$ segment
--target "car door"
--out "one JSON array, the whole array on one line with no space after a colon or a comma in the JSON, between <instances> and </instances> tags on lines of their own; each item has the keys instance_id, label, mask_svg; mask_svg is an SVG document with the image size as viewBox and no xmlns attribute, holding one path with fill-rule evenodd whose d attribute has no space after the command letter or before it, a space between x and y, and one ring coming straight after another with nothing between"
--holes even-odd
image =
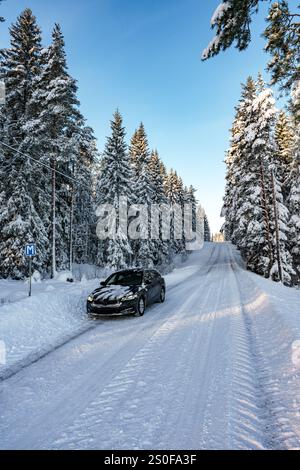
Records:
<instances>
[{"instance_id":1,"label":"car door","mask_svg":"<svg viewBox=\"0 0 300 470\"><path fill-rule=\"evenodd\" d=\"M144 280L145 288L147 292L147 304L152 303L155 301L156 293L156 281L155 276L153 271L148 270L144 272Z\"/></svg>"}]
</instances>

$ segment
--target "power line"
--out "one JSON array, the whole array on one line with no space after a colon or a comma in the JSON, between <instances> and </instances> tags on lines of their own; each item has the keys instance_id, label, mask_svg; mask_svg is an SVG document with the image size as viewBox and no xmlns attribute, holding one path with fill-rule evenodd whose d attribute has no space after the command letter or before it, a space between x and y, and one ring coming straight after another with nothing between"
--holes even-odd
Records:
<instances>
[{"instance_id":1,"label":"power line","mask_svg":"<svg viewBox=\"0 0 300 470\"><path fill-rule=\"evenodd\" d=\"M0 144L21 155L27 158L44 167L54 172L63 176L71 181L76 182L74 183L79 184L78 180L58 170L54 169L49 165L45 163L44 163L37 159L25 153L24 153L17 149L1 141L0 140ZM90 189L90 187L86 185L86 188Z\"/></svg>"},{"instance_id":2,"label":"power line","mask_svg":"<svg viewBox=\"0 0 300 470\"><path fill-rule=\"evenodd\" d=\"M52 167L34 158L29 155L24 153L5 143L1 141L0 140L0 144L23 156L29 159L54 172L61 175L70 180L78 185L79 185L78 180L75 179L64 173L52 168ZM91 187L87 185L83 184L79 184L82 186L83 186L90 191ZM90 226L94 225L93 223L89 223Z\"/></svg>"}]
</instances>

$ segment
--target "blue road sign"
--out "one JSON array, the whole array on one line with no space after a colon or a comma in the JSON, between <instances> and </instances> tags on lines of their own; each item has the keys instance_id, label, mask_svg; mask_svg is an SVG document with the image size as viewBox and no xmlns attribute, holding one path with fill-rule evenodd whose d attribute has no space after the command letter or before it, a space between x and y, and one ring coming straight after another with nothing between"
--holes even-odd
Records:
<instances>
[{"instance_id":1,"label":"blue road sign","mask_svg":"<svg viewBox=\"0 0 300 470\"><path fill-rule=\"evenodd\" d=\"M27 244L25 247L25 253L26 257L34 257L36 254L36 244L34 243L30 243L32 244Z\"/></svg>"}]
</instances>

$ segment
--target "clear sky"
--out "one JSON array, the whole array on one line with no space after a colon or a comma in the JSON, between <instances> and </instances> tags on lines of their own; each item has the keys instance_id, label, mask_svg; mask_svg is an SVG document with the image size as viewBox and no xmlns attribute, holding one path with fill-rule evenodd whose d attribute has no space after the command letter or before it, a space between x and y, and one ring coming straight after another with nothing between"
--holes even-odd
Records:
<instances>
[{"instance_id":1,"label":"clear sky","mask_svg":"<svg viewBox=\"0 0 300 470\"><path fill-rule=\"evenodd\" d=\"M129 139L140 122L144 121L151 147L156 147L168 168L174 167L182 177L186 185L193 184L198 190L198 199L205 208L214 232L219 230L222 222L219 216L221 210L225 176L224 153L228 146L229 132L234 113L234 108L240 96L240 84L245 81L248 75L264 71L268 56L262 51L264 42L260 35L263 29L265 10L254 20L252 44L246 52L240 53L233 49L205 63L201 63L201 53L212 37L209 20L220 0L6 0L0 7L0 14L6 18L6 23L0 25L1 48L9 44L8 27L26 6L32 9L43 32L44 45L49 45L53 23L59 22L64 32L70 72L78 81L81 106L89 125L94 128L100 152L104 146L105 137L109 132L109 121L115 109L119 108L123 116ZM297 0L290 3L298 4Z\"/></svg>"}]
</instances>

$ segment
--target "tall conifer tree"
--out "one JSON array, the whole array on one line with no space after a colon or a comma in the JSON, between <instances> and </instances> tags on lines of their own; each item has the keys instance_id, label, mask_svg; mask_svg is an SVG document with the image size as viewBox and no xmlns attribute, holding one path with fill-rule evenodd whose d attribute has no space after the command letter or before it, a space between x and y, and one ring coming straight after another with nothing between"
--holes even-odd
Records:
<instances>
[{"instance_id":1,"label":"tall conifer tree","mask_svg":"<svg viewBox=\"0 0 300 470\"><path fill-rule=\"evenodd\" d=\"M123 268L127 266L131 263L132 255L131 247L126 233L122 232L124 220L120 220L119 206L120 198L126 198L130 206L133 202L133 177L126 146L125 139L125 131L120 113L117 110L111 123L111 135L107 140L102 159L101 172L98 178L96 200L98 205L108 204L114 207L117 215L117 236L113 239L108 240L100 245L104 251L104 260L110 266L117 269Z\"/></svg>"},{"instance_id":2,"label":"tall conifer tree","mask_svg":"<svg viewBox=\"0 0 300 470\"><path fill-rule=\"evenodd\" d=\"M0 249L2 254L0 271L2 276L19 278L23 277L27 270L27 262L24 255L24 246L26 242L36 241L38 249L38 255L33 262L34 268L41 271L45 261L44 257L47 252L47 236L43 222L37 211L37 202L35 198L35 175L40 173L40 168L29 158L24 155L28 150L28 134L27 123L31 116L30 101L34 88L34 82L41 70L41 32L30 9L26 9L19 17L16 23L10 28L11 42L11 47L1 51L1 78L5 81L6 91L6 102L1 108L1 140L10 147L2 146L2 160L1 179L3 183L0 202L1 206L0 225L1 234ZM10 148L11 147L23 153L17 153Z\"/></svg>"}]
</instances>

